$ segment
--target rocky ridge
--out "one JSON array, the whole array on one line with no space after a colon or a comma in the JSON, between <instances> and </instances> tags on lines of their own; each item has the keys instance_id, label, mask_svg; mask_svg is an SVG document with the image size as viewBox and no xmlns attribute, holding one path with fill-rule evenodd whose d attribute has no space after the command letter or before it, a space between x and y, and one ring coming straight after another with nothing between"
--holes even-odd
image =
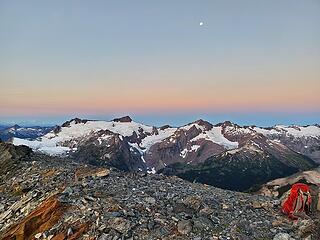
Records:
<instances>
[{"instance_id":1,"label":"rocky ridge","mask_svg":"<svg viewBox=\"0 0 320 240\"><path fill-rule=\"evenodd\" d=\"M311 220L303 220L293 223L279 212L279 200L269 197L252 195L224 190L207 185L190 183L176 177L167 177L162 175L139 172L122 172L116 169L97 167L35 153L26 155L15 147L10 145L18 157L18 167L0 176L0 239L97 239L101 240L108 239L225 239L286 239L278 237L285 236L294 239L316 239L317 221ZM6 156L7 161L11 161L12 157ZM9 145L0 143L4 146Z\"/></svg>"}]
</instances>

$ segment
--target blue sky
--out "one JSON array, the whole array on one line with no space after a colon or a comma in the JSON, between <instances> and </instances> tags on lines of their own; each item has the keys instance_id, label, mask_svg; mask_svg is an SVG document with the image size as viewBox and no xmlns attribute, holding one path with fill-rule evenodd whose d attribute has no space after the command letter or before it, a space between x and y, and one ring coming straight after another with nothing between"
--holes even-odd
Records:
<instances>
[{"instance_id":1,"label":"blue sky","mask_svg":"<svg viewBox=\"0 0 320 240\"><path fill-rule=\"evenodd\" d=\"M212 121L231 120L244 124L271 125L278 123L299 123L303 124L319 122L320 110L320 0L272 0L258 1L254 0L194 1L188 0L136 1L122 0L98 1L70 0L42 1L0 0L0 122L19 122L58 123L75 116L102 118L124 115L133 115L139 120L156 124L169 123L174 125L205 117Z\"/></svg>"}]
</instances>

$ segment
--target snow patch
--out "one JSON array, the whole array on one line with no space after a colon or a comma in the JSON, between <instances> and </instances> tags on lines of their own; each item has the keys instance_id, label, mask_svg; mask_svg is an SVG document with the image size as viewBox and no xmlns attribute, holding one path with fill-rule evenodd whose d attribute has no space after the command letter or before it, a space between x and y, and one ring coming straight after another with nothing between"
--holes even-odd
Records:
<instances>
[{"instance_id":1,"label":"snow patch","mask_svg":"<svg viewBox=\"0 0 320 240\"><path fill-rule=\"evenodd\" d=\"M200 145L192 145L191 148L191 150L196 152L200 147Z\"/></svg>"},{"instance_id":2,"label":"snow patch","mask_svg":"<svg viewBox=\"0 0 320 240\"><path fill-rule=\"evenodd\" d=\"M155 168L153 166L151 170L147 170L147 173L151 174L155 174L156 172Z\"/></svg>"},{"instance_id":3,"label":"snow patch","mask_svg":"<svg viewBox=\"0 0 320 240\"><path fill-rule=\"evenodd\" d=\"M205 127L200 125L196 123L191 123L193 124L189 124L179 128L180 129L187 130L187 131L193 127L194 126L198 129L202 131L205 131Z\"/></svg>"},{"instance_id":4,"label":"snow patch","mask_svg":"<svg viewBox=\"0 0 320 240\"><path fill-rule=\"evenodd\" d=\"M183 159L184 158L186 157L188 152L187 148L183 149L180 153L180 155Z\"/></svg>"},{"instance_id":5,"label":"snow patch","mask_svg":"<svg viewBox=\"0 0 320 240\"><path fill-rule=\"evenodd\" d=\"M72 150L74 150L67 147L61 146L57 146L54 141L51 141L47 139L44 140L46 141L42 141L34 140L34 141L23 139L17 138L13 138L13 144L16 145L24 145L29 147L33 149L34 150L51 155L62 155Z\"/></svg>"},{"instance_id":6,"label":"snow patch","mask_svg":"<svg viewBox=\"0 0 320 240\"><path fill-rule=\"evenodd\" d=\"M99 145L101 145L103 141L109 140L112 136L110 135L103 135L101 136L97 139L99 143Z\"/></svg>"},{"instance_id":7,"label":"snow patch","mask_svg":"<svg viewBox=\"0 0 320 240\"><path fill-rule=\"evenodd\" d=\"M160 142L167 138L171 136L176 132L177 128L167 128L163 130L158 130L158 134L150 135L142 139L140 146L146 149L146 151L153 145L156 143Z\"/></svg>"},{"instance_id":8,"label":"snow patch","mask_svg":"<svg viewBox=\"0 0 320 240\"><path fill-rule=\"evenodd\" d=\"M186 148L181 151L180 154L181 157L184 158L187 156L188 152L196 152L200 147L200 145L192 145L190 149L188 149Z\"/></svg>"},{"instance_id":9,"label":"snow patch","mask_svg":"<svg viewBox=\"0 0 320 240\"><path fill-rule=\"evenodd\" d=\"M132 143L128 142L128 143L131 147L130 150L134 148L135 149L138 151L141 157L141 159L145 164L146 162L144 158L145 150L141 149L137 143Z\"/></svg>"},{"instance_id":10,"label":"snow patch","mask_svg":"<svg viewBox=\"0 0 320 240\"><path fill-rule=\"evenodd\" d=\"M191 140L192 142L196 141L200 139L205 139L211 141L215 143L223 146L228 149L233 149L238 147L238 142L233 142L224 137L221 131L222 131L222 129L219 125L219 127L214 127L210 130L205 132L200 133L199 135L195 137Z\"/></svg>"},{"instance_id":11,"label":"snow patch","mask_svg":"<svg viewBox=\"0 0 320 240\"><path fill-rule=\"evenodd\" d=\"M254 134L254 131L252 129L243 127L233 126L227 126L226 128L225 126L225 131L229 133L230 134L234 135L247 134Z\"/></svg>"}]
</instances>

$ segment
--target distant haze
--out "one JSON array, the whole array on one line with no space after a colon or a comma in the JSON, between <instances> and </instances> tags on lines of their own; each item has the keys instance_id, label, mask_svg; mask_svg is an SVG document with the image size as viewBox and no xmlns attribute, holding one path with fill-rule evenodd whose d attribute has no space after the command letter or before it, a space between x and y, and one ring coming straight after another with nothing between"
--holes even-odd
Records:
<instances>
[{"instance_id":1,"label":"distant haze","mask_svg":"<svg viewBox=\"0 0 320 240\"><path fill-rule=\"evenodd\" d=\"M181 126L199 119L204 119L214 124L226 121L231 121L240 125L254 125L264 127L269 127L275 125L307 125L320 124L320 113L297 113L293 114L285 113L221 113L207 114L201 113L167 114L155 113L153 114L146 114L142 115L132 114L130 115L134 121L154 126L162 126L168 124L172 126ZM1 119L0 124L9 125L18 124L24 126L33 126L37 125L44 126L60 125L66 121L76 117L79 117L84 119L101 120L111 120L118 117L124 116L127 114L110 114L108 115L84 115L52 116L46 117L40 116L30 117L32 116L24 117L9 117Z\"/></svg>"},{"instance_id":2,"label":"distant haze","mask_svg":"<svg viewBox=\"0 0 320 240\"><path fill-rule=\"evenodd\" d=\"M279 123L288 124L309 124L320 121L320 1L275 0L261 1L252 0L236 1L184 1L176 0L148 1L117 1L83 0L31 1L4 0L0 2L0 122L18 122L44 124L60 123L73 116L104 119L128 114L143 122L158 125L165 123L176 125L200 118L204 118L213 122L231 120L241 124L271 125Z\"/></svg>"}]
</instances>

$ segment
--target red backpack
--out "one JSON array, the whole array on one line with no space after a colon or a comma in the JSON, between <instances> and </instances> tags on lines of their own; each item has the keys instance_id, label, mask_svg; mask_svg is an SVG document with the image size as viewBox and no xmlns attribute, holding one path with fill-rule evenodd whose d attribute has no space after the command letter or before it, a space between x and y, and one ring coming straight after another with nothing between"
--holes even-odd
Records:
<instances>
[{"instance_id":1,"label":"red backpack","mask_svg":"<svg viewBox=\"0 0 320 240\"><path fill-rule=\"evenodd\" d=\"M292 186L292 187L289 195L282 205L282 212L290 217L295 219L298 218L297 215L305 213L308 214L310 211L311 202L312 200L310 192L310 188L307 184L297 183Z\"/></svg>"}]
</instances>

